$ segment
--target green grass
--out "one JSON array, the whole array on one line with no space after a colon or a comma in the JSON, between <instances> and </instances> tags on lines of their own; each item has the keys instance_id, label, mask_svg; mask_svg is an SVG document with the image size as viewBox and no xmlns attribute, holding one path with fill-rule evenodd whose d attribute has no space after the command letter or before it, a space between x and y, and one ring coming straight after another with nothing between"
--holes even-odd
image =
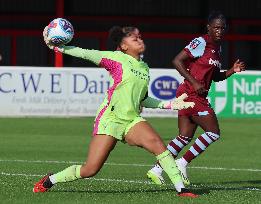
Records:
<instances>
[{"instance_id":1,"label":"green grass","mask_svg":"<svg viewBox=\"0 0 261 204\"><path fill-rule=\"evenodd\" d=\"M113 204L118 203L209 203L261 203L261 174L260 145L261 119L220 119L220 125L222 133L221 139L198 158L191 163L189 170L193 191L201 195L198 199L178 198L165 174L167 184L161 187L147 183L145 175L150 166L155 162L155 158L144 150L119 143L108 159L107 163L94 179L74 181L70 183L58 184L47 193L35 195L32 191L33 185L40 177L48 172L57 172L74 163L79 164L85 160L93 124L93 118L0 118L0 203L109 203ZM177 119L147 119L162 136L166 143L177 134ZM197 134L203 132L199 130Z\"/></svg>"}]
</instances>

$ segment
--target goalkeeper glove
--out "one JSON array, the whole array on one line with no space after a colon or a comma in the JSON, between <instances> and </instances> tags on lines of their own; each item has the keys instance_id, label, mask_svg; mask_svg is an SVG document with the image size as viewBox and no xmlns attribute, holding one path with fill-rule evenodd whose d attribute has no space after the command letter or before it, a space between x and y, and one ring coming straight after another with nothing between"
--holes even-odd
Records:
<instances>
[{"instance_id":1,"label":"goalkeeper glove","mask_svg":"<svg viewBox=\"0 0 261 204\"><path fill-rule=\"evenodd\" d=\"M182 94L182 95L171 101L166 101L166 102L164 101L160 102L160 103L158 107L162 109L180 110L182 109L193 108L195 104L194 102L187 102L183 101L189 96L185 93Z\"/></svg>"}]
</instances>

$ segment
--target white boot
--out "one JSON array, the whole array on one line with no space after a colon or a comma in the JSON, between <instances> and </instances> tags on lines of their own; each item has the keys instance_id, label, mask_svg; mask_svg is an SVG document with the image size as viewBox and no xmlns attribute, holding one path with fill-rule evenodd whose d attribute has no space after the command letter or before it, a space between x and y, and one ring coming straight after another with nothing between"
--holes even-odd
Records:
<instances>
[{"instance_id":1,"label":"white boot","mask_svg":"<svg viewBox=\"0 0 261 204\"><path fill-rule=\"evenodd\" d=\"M152 169L147 172L147 177L155 184L160 185L164 184L164 178L162 176L163 169L159 166L161 165L156 164Z\"/></svg>"},{"instance_id":2,"label":"white boot","mask_svg":"<svg viewBox=\"0 0 261 204\"><path fill-rule=\"evenodd\" d=\"M187 166L188 162L183 158L179 158L181 159L177 159L176 162L178 168L181 174L183 181L185 185L190 185L190 182L188 178L187 171Z\"/></svg>"}]
</instances>

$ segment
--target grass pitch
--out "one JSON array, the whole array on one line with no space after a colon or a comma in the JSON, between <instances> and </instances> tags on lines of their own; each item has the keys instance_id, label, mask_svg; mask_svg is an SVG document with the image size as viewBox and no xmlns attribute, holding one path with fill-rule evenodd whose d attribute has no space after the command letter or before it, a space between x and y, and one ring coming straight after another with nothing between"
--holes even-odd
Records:
<instances>
[{"instance_id":1,"label":"grass pitch","mask_svg":"<svg viewBox=\"0 0 261 204\"><path fill-rule=\"evenodd\" d=\"M149 203L223 203L261 203L261 162L260 157L261 153L260 146L261 119L219 119L222 134L220 140L210 146L206 152L192 162L188 170L192 184L191 189L202 196L196 199L178 198L165 174L166 184L162 186L157 186L148 182L145 176L147 171L155 161L155 157L140 148L130 147L126 144L118 143L105 165L96 177L91 179L81 180L69 183L59 184L52 188L49 192L41 194L32 193L33 184L48 172L57 172L73 164L80 164L85 160L93 124L93 118L0 118L0 203L90 203L109 203L113 204L132 203L138 204ZM160 134L166 143L177 134L177 119L159 119L153 118L148 120ZM197 136L203 132L199 129Z\"/></svg>"}]
</instances>

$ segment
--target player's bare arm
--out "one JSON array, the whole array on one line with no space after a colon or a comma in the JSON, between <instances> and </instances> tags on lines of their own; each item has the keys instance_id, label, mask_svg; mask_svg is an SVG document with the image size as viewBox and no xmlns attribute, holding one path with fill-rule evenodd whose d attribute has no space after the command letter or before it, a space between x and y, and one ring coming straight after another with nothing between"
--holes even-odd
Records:
<instances>
[{"instance_id":1,"label":"player's bare arm","mask_svg":"<svg viewBox=\"0 0 261 204\"><path fill-rule=\"evenodd\" d=\"M203 94L207 91L204 86L204 85L199 82L188 72L186 67L185 65L185 61L189 59L189 56L183 49L174 59L172 62L173 64L181 75L190 82L193 86L195 90L199 95Z\"/></svg>"},{"instance_id":2,"label":"player's bare arm","mask_svg":"<svg viewBox=\"0 0 261 204\"><path fill-rule=\"evenodd\" d=\"M226 78L230 77L232 75L235 73L239 72L244 71L246 67L244 62L239 60L238 58L234 63L232 67L228 70L227 70L225 74L226 74Z\"/></svg>"}]
</instances>

